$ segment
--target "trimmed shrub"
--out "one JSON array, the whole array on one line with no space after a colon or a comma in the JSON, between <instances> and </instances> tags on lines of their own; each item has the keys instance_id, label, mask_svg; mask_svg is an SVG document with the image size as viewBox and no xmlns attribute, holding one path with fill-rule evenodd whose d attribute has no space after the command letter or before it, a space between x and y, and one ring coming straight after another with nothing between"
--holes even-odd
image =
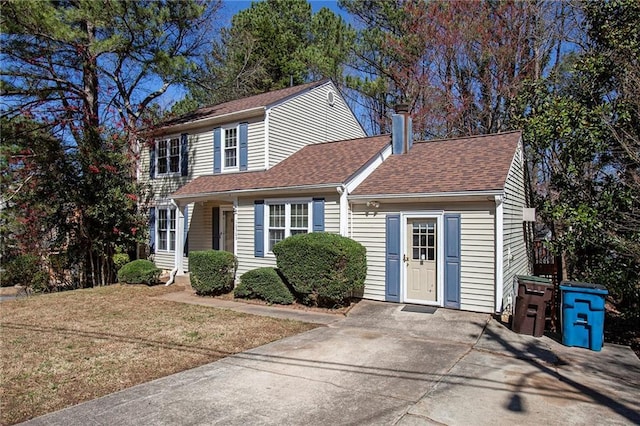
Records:
<instances>
[{"instance_id":1,"label":"trimmed shrub","mask_svg":"<svg viewBox=\"0 0 640 426\"><path fill-rule=\"evenodd\" d=\"M191 285L198 295L216 295L230 292L233 288L234 284L235 275L237 268L237 259L232 253L224 251L210 250L205 251L194 251L189 253L189 265L191 281Z\"/></svg>"},{"instance_id":2,"label":"trimmed shrub","mask_svg":"<svg viewBox=\"0 0 640 426\"><path fill-rule=\"evenodd\" d=\"M126 264L130 262L130 258L128 254L126 253L117 253L113 255L113 260L116 272L117 271L118 271Z\"/></svg>"},{"instance_id":3,"label":"trimmed shrub","mask_svg":"<svg viewBox=\"0 0 640 426\"><path fill-rule=\"evenodd\" d=\"M363 290L366 276L366 249L359 243L351 239L335 234L321 232L321 233L300 234L292 236L276 244L273 248L279 270L303 303L334 307L344 305L352 294Z\"/></svg>"},{"instance_id":4,"label":"trimmed shrub","mask_svg":"<svg viewBox=\"0 0 640 426\"><path fill-rule=\"evenodd\" d=\"M46 270L40 257L35 255L27 254L23 254L15 257L3 265L4 270L2 274L2 286L8 286L19 285L30 288L34 291L43 291L47 289L49 283L47 270Z\"/></svg>"},{"instance_id":5,"label":"trimmed shrub","mask_svg":"<svg viewBox=\"0 0 640 426\"><path fill-rule=\"evenodd\" d=\"M140 259L139 260L135 260L126 264L118 271L117 278L120 283L135 284L143 284L152 285L157 283L161 273L160 269L156 267L154 263L148 260Z\"/></svg>"},{"instance_id":6,"label":"trimmed shrub","mask_svg":"<svg viewBox=\"0 0 640 426\"><path fill-rule=\"evenodd\" d=\"M257 298L275 304L290 304L294 302L294 297L282 280L280 276L274 268L264 267L245 272L240 278L241 281L234 290L234 296L240 298Z\"/></svg>"}]
</instances>

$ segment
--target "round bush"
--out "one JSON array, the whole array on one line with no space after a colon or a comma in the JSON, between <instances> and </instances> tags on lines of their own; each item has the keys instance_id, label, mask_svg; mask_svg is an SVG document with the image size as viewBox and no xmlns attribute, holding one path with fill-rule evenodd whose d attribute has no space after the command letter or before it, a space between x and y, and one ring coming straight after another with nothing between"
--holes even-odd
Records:
<instances>
[{"instance_id":1,"label":"round bush","mask_svg":"<svg viewBox=\"0 0 640 426\"><path fill-rule=\"evenodd\" d=\"M366 249L359 243L351 239L336 234L326 233L311 233L294 235L274 245L273 251L276 256L278 268L303 303L330 306L342 306L354 292L362 291L366 274Z\"/></svg>"},{"instance_id":2,"label":"round bush","mask_svg":"<svg viewBox=\"0 0 640 426\"><path fill-rule=\"evenodd\" d=\"M210 250L205 251L194 251L189 253L189 265L191 281L191 285L198 295L216 295L230 292L233 288L236 270L237 270L237 259L232 253L224 251Z\"/></svg>"},{"instance_id":3,"label":"round bush","mask_svg":"<svg viewBox=\"0 0 640 426\"><path fill-rule=\"evenodd\" d=\"M144 284L151 285L157 283L161 273L160 269L156 267L154 263L148 260L140 259L139 260L135 260L124 265L118 272L117 276L120 283L133 284Z\"/></svg>"},{"instance_id":4,"label":"round bush","mask_svg":"<svg viewBox=\"0 0 640 426\"><path fill-rule=\"evenodd\" d=\"M264 267L245 272L240 278L241 281L234 290L234 296L240 298L257 298L275 304L290 304L294 302L294 297L282 280L280 276L274 268Z\"/></svg>"}]
</instances>

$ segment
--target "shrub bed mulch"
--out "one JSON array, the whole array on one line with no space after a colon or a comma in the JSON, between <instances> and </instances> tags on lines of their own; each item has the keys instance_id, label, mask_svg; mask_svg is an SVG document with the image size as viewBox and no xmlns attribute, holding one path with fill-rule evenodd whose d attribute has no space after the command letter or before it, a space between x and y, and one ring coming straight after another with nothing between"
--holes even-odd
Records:
<instances>
[{"instance_id":1,"label":"shrub bed mulch","mask_svg":"<svg viewBox=\"0 0 640 426\"><path fill-rule=\"evenodd\" d=\"M238 298L234 297L233 292L215 296L214 297L219 299L251 304L263 305L281 309L293 309L311 312L338 314L345 315L358 303L359 299L354 299L349 305L335 308L317 307L305 305L295 301L291 304L286 305L272 304L260 299Z\"/></svg>"}]
</instances>

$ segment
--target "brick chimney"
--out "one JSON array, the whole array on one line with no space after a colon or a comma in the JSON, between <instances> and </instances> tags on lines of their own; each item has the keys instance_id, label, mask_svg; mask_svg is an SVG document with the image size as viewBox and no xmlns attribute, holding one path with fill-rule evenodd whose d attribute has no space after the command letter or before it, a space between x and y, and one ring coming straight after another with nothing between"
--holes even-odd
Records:
<instances>
[{"instance_id":1,"label":"brick chimney","mask_svg":"<svg viewBox=\"0 0 640 426\"><path fill-rule=\"evenodd\" d=\"M413 143L412 120L409 111L409 104L397 104L395 108L396 113L392 117L392 154L395 155L408 153L411 148Z\"/></svg>"}]
</instances>

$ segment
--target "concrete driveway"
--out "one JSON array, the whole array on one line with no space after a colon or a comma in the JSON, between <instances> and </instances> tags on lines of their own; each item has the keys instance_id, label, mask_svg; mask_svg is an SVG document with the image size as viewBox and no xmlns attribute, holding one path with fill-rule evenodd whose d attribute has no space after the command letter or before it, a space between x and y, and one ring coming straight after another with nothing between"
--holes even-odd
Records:
<instances>
[{"instance_id":1,"label":"concrete driveway","mask_svg":"<svg viewBox=\"0 0 640 426\"><path fill-rule=\"evenodd\" d=\"M448 424L452 425L553 424L640 424L640 361L629 348L606 344L601 352L565 347L550 339L517 335L486 315L441 309L433 313L403 312L404 305L362 301L345 318L302 334L294 336L194 369L163 378L32 420L30 425L168 425L199 424L250 425L261 424L288 425L366 424L401 425Z\"/></svg>"}]
</instances>

